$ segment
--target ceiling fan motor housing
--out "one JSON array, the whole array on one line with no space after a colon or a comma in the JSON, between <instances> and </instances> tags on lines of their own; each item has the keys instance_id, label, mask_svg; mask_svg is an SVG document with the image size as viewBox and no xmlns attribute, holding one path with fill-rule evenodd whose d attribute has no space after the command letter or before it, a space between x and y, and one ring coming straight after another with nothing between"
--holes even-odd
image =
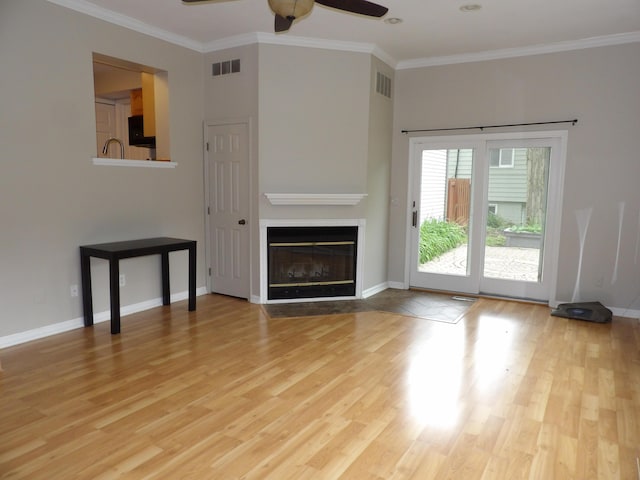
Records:
<instances>
[{"instance_id":1,"label":"ceiling fan motor housing","mask_svg":"<svg viewBox=\"0 0 640 480\"><path fill-rule=\"evenodd\" d=\"M310 12L313 6L314 0L267 0L272 11L276 14L291 20L305 16Z\"/></svg>"}]
</instances>

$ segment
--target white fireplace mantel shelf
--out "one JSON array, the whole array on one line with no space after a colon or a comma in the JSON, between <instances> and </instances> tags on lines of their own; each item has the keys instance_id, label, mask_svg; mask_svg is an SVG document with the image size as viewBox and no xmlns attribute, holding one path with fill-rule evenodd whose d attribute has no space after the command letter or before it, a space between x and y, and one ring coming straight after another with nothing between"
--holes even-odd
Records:
<instances>
[{"instance_id":1,"label":"white fireplace mantel shelf","mask_svg":"<svg viewBox=\"0 0 640 480\"><path fill-rule=\"evenodd\" d=\"M368 194L324 194L314 193L310 194L296 193L266 193L264 194L272 205L339 205L348 206L357 205Z\"/></svg>"}]
</instances>

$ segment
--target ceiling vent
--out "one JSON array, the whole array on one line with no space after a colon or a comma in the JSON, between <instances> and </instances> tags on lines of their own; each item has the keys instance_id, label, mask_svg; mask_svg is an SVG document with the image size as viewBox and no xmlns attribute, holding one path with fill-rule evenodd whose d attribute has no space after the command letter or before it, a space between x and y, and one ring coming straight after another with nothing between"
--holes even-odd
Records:
<instances>
[{"instance_id":1,"label":"ceiling vent","mask_svg":"<svg viewBox=\"0 0 640 480\"><path fill-rule=\"evenodd\" d=\"M212 76L217 76L240 72L240 59L234 59L220 62L212 64Z\"/></svg>"},{"instance_id":2,"label":"ceiling vent","mask_svg":"<svg viewBox=\"0 0 640 480\"><path fill-rule=\"evenodd\" d=\"M380 72L376 72L376 92L388 98L391 98L391 78L385 75Z\"/></svg>"}]
</instances>

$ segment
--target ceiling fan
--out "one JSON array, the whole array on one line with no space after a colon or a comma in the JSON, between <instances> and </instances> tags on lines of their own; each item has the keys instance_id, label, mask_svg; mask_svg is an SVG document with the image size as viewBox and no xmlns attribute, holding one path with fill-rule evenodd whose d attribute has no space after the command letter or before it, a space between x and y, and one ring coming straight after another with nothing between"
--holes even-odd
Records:
<instances>
[{"instance_id":1,"label":"ceiling fan","mask_svg":"<svg viewBox=\"0 0 640 480\"><path fill-rule=\"evenodd\" d=\"M384 16L387 12L388 8L374 3L367 0L267 0L271 9L275 14L275 32L283 32L288 31L291 26L293 21L306 15L311 11L314 3L316 3L336 9L367 16L378 17ZM184 3L194 3L207 2L210 0L183 0Z\"/></svg>"}]
</instances>

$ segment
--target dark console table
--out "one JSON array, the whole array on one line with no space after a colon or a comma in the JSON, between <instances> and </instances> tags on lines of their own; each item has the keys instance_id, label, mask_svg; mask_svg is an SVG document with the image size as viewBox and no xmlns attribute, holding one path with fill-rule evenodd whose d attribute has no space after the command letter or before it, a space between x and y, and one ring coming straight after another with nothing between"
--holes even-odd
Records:
<instances>
[{"instance_id":1,"label":"dark console table","mask_svg":"<svg viewBox=\"0 0 640 480\"><path fill-rule=\"evenodd\" d=\"M128 258L158 254L161 256L162 296L163 305L170 305L169 262L169 252L188 249L189 277L188 311L194 311L196 307L196 241L165 237L144 239L80 246L81 270L84 322L85 326L93 326L93 311L90 257L95 257L109 260L110 309L111 313L111 334L120 333L120 304L119 281L119 260Z\"/></svg>"}]
</instances>

